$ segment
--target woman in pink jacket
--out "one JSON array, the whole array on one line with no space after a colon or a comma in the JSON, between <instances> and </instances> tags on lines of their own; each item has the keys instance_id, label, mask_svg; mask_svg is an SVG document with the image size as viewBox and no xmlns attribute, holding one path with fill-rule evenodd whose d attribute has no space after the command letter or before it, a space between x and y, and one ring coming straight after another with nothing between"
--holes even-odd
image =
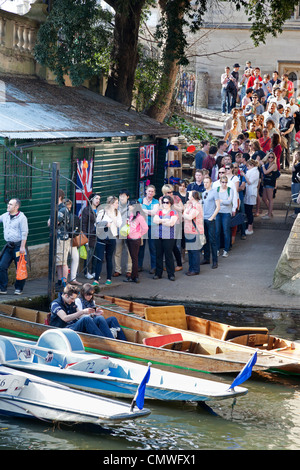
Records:
<instances>
[{"instance_id":1,"label":"woman in pink jacket","mask_svg":"<svg viewBox=\"0 0 300 470\"><path fill-rule=\"evenodd\" d=\"M126 241L131 258L132 262L132 267L131 276L125 279L123 282L132 282L139 283L138 272L138 255L141 244L141 238L147 233L148 229L148 225L144 218L141 214L143 212L139 202L135 201L131 201L129 205L128 232Z\"/></svg>"}]
</instances>

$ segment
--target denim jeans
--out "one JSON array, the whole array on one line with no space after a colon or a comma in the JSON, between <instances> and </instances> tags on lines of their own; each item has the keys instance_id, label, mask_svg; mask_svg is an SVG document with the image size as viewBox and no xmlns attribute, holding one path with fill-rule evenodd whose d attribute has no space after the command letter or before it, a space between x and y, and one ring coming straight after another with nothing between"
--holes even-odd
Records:
<instances>
[{"instance_id":1,"label":"denim jeans","mask_svg":"<svg viewBox=\"0 0 300 470\"><path fill-rule=\"evenodd\" d=\"M226 89L222 87L221 94L222 103L221 105L222 113L226 113L226 109L227 109L227 113L230 113L230 95Z\"/></svg>"},{"instance_id":2,"label":"denim jeans","mask_svg":"<svg viewBox=\"0 0 300 470\"><path fill-rule=\"evenodd\" d=\"M138 258L138 264L139 268L143 267L144 256L145 252L146 242L148 242L149 249L150 255L150 259L151 269L155 269L156 265L156 256L155 241L151 236L151 226L149 226L149 229L147 233L148 238L146 239L143 238L143 243L140 247Z\"/></svg>"},{"instance_id":3,"label":"denim jeans","mask_svg":"<svg viewBox=\"0 0 300 470\"><path fill-rule=\"evenodd\" d=\"M88 315L84 315L69 326L67 327L75 331L111 338L115 338L114 337L109 329L113 327L116 328L120 327L118 320L114 317L110 317L106 319L102 316L98 316L91 317ZM126 340L124 332L120 329L117 334L117 338L121 340Z\"/></svg>"},{"instance_id":4,"label":"denim jeans","mask_svg":"<svg viewBox=\"0 0 300 470\"><path fill-rule=\"evenodd\" d=\"M240 203L239 210L242 214L245 214L244 200L242 199L240 199ZM246 227L246 223L245 222L240 226L241 228L241 236L244 236L245 234Z\"/></svg>"},{"instance_id":5,"label":"denim jeans","mask_svg":"<svg viewBox=\"0 0 300 470\"><path fill-rule=\"evenodd\" d=\"M218 262L217 249L216 234L216 230L215 226L216 226L215 220L209 221L208 219L204 219L204 227L206 239L206 243L203 248L204 252L204 258L206 261L210 261L210 251L212 255L212 263L215 264Z\"/></svg>"},{"instance_id":6,"label":"denim jeans","mask_svg":"<svg viewBox=\"0 0 300 470\"><path fill-rule=\"evenodd\" d=\"M95 280L98 281L102 270L102 266L104 258L104 253L106 259L107 279L111 280L112 276L113 266L113 255L115 250L116 244L116 239L112 238L109 238L105 240L101 240L97 238L96 248L95 251L96 261Z\"/></svg>"},{"instance_id":7,"label":"denim jeans","mask_svg":"<svg viewBox=\"0 0 300 470\"><path fill-rule=\"evenodd\" d=\"M17 243L14 247L10 248L6 245L2 254L0 261L0 291L7 291L8 281L8 269L13 260L17 268L17 263L20 257L16 255L20 250L20 243ZM15 289L23 290L25 284L25 280L15 280ZM26 256L25 254L25 259L27 259Z\"/></svg>"},{"instance_id":8,"label":"denim jeans","mask_svg":"<svg viewBox=\"0 0 300 470\"><path fill-rule=\"evenodd\" d=\"M231 214L229 213L220 213L220 211L217 215L216 220L216 231L217 247L218 251L220 249L221 229L223 229L224 239L224 249L227 253L228 252L230 248L231 236Z\"/></svg>"},{"instance_id":9,"label":"denim jeans","mask_svg":"<svg viewBox=\"0 0 300 470\"><path fill-rule=\"evenodd\" d=\"M200 272L200 250L188 250L189 269L189 272L198 273Z\"/></svg>"},{"instance_id":10,"label":"denim jeans","mask_svg":"<svg viewBox=\"0 0 300 470\"><path fill-rule=\"evenodd\" d=\"M297 200L298 195L300 191L300 183L293 183L292 181L291 188L291 193L292 193L293 198L293 202L296 202ZM300 213L300 205L299 208L295 208L294 211L295 215L296 214ZM293 195L297 195L295 196L293 196Z\"/></svg>"}]
</instances>

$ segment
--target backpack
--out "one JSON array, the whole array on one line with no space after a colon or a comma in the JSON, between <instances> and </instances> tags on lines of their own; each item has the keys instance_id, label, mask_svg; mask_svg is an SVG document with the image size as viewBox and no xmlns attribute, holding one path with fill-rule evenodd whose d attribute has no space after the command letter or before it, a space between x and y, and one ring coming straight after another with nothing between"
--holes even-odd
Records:
<instances>
[{"instance_id":1,"label":"backpack","mask_svg":"<svg viewBox=\"0 0 300 470\"><path fill-rule=\"evenodd\" d=\"M230 187L227 187L228 196L230 196ZM220 192L220 186L218 186L217 191L218 192Z\"/></svg>"},{"instance_id":2,"label":"backpack","mask_svg":"<svg viewBox=\"0 0 300 470\"><path fill-rule=\"evenodd\" d=\"M225 87L225 90L231 93L235 92L236 91L236 87L233 81L234 80L228 80L228 81Z\"/></svg>"}]
</instances>

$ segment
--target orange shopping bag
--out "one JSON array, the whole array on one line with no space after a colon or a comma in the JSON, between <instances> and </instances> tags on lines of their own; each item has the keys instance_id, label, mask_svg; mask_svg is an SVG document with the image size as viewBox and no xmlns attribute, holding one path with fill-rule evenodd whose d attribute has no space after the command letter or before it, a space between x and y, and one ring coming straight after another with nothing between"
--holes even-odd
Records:
<instances>
[{"instance_id":1,"label":"orange shopping bag","mask_svg":"<svg viewBox=\"0 0 300 470\"><path fill-rule=\"evenodd\" d=\"M26 265L27 263L25 259L25 254L23 253L21 253L17 265L16 276L16 280L23 280L27 278L28 276L27 269Z\"/></svg>"}]
</instances>

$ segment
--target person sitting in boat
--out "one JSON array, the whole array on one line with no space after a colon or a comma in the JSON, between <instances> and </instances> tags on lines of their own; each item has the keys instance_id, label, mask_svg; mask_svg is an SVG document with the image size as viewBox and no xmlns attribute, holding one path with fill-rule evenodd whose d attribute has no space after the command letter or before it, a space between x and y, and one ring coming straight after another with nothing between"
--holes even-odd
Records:
<instances>
[{"instance_id":1,"label":"person sitting in boat","mask_svg":"<svg viewBox=\"0 0 300 470\"><path fill-rule=\"evenodd\" d=\"M93 300L94 290L93 286L89 284L84 284L80 298L81 303L76 304L76 300L80 291L78 287L68 284L55 300L51 304L51 308L50 325L55 327L62 328L67 327L79 332L95 335L126 340L126 338L116 318L112 317L105 319L102 314L102 310L96 306Z\"/></svg>"}]
</instances>

